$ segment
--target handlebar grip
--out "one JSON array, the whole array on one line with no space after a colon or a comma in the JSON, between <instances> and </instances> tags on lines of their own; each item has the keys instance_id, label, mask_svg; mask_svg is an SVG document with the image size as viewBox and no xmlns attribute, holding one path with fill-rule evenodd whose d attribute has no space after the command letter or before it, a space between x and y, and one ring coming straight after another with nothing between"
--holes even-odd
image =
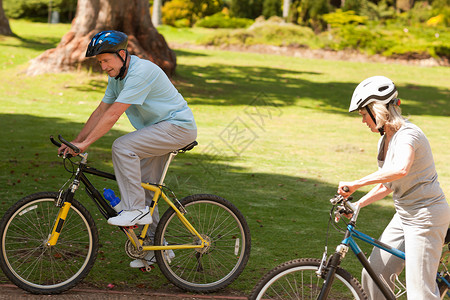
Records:
<instances>
[{"instance_id":1,"label":"handlebar grip","mask_svg":"<svg viewBox=\"0 0 450 300\"><path fill-rule=\"evenodd\" d=\"M57 142L54 138L52 134L50 137L50 140L55 146L60 147L61 147L61 143Z\"/></svg>"},{"instance_id":2,"label":"handlebar grip","mask_svg":"<svg viewBox=\"0 0 450 300\"><path fill-rule=\"evenodd\" d=\"M69 142L63 138L62 137L61 135L58 135L59 140L64 144L68 146L70 148L76 153L77 153L77 154L81 152L79 148Z\"/></svg>"},{"instance_id":3,"label":"handlebar grip","mask_svg":"<svg viewBox=\"0 0 450 300\"><path fill-rule=\"evenodd\" d=\"M349 192L349 188L346 186L345 186L342 188L344 192Z\"/></svg>"}]
</instances>

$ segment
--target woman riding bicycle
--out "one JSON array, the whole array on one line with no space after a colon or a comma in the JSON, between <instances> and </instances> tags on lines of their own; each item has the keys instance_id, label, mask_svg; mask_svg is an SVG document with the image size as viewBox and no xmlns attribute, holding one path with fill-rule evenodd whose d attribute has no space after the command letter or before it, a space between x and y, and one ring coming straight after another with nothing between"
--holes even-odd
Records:
<instances>
[{"instance_id":1,"label":"woman riding bicycle","mask_svg":"<svg viewBox=\"0 0 450 300\"><path fill-rule=\"evenodd\" d=\"M338 193L346 198L363 186L377 184L374 188L356 203L361 208L383 198L393 192L393 196L396 213L382 234L380 241L393 247L397 247L405 252L406 260L404 261L375 247L368 260L375 269L394 290L394 285L391 279L392 274L399 274L406 266L406 287L408 299L439 299L439 293L435 279L444 240L450 220L450 209L438 181L431 149L428 141L422 130L402 117L397 89L391 80L383 76L374 76L363 81L356 87L351 100L349 112L358 111L362 117L362 122L366 124L372 132L381 134L378 146L378 171L355 181L339 183ZM367 273L363 269L362 286L371 299L385 299ZM344 187L348 187L348 192L344 191Z\"/></svg>"}]
</instances>

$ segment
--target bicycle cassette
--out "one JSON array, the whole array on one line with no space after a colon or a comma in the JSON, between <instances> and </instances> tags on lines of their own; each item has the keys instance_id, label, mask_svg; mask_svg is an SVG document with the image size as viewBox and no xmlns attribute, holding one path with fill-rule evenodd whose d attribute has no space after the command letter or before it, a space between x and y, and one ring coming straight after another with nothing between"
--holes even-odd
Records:
<instances>
[{"instance_id":1,"label":"bicycle cassette","mask_svg":"<svg viewBox=\"0 0 450 300\"><path fill-rule=\"evenodd\" d=\"M143 259L147 253L149 251L138 251L135 246L134 246L130 240L127 240L125 243L125 251L128 256L133 259ZM151 240L148 236L144 239L143 246L147 246L152 245L152 241Z\"/></svg>"}]
</instances>

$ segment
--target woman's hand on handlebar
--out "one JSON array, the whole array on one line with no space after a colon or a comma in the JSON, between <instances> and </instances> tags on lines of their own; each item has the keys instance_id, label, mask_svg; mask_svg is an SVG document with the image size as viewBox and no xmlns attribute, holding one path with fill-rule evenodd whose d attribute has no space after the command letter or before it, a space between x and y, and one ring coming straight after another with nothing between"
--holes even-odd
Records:
<instances>
[{"instance_id":1,"label":"woman's hand on handlebar","mask_svg":"<svg viewBox=\"0 0 450 300\"><path fill-rule=\"evenodd\" d=\"M340 182L338 187L338 191L337 192L345 198L347 198L355 192L359 187L353 182Z\"/></svg>"}]
</instances>

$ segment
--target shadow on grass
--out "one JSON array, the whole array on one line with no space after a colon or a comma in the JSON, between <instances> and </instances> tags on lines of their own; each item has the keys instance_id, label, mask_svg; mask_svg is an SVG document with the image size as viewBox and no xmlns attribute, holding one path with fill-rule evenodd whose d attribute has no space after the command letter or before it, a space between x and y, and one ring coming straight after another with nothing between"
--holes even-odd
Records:
<instances>
[{"instance_id":1,"label":"shadow on grass","mask_svg":"<svg viewBox=\"0 0 450 300\"><path fill-rule=\"evenodd\" d=\"M335 194L336 186L316 179L265 173L255 173L233 164L236 157L225 157L205 155L201 153L203 144L193 150L178 156L173 163L166 180L167 185L173 189L179 198L195 193L210 193L219 195L233 202L245 215L250 227L252 236L252 254L248 265L241 276L229 289L247 293L266 271L284 261L300 257L320 257L324 244L329 211L331 207L328 200ZM61 134L69 140L80 130L82 124L69 122L56 118L42 118L30 115L0 114L0 122L3 132L1 140L4 145L0 153L0 186L2 186L0 207L3 212L15 202L26 195L40 191L57 191L70 176L64 169L61 161L56 155L56 147L51 144L48 138L51 134ZM101 249L95 266L86 280L98 287L104 287L113 281L118 287L134 287L151 282L153 290L163 288L169 284L157 268L148 275L134 269L126 273L110 271L128 268L129 261L122 249L126 238L114 227L109 226L81 190L75 195L91 212L100 231ZM89 151L91 166L106 171L113 171L110 159L110 147L114 139L125 133L113 129L109 134L95 143ZM392 208L374 205L366 210L371 218L361 217L359 229L377 237L389 220L393 212ZM110 182L101 179L92 181L97 188L109 187ZM331 240L330 245L332 249L343 236L334 234L335 238ZM0 281L6 281L2 274ZM356 198L363 196L357 192Z\"/></svg>"},{"instance_id":2,"label":"shadow on grass","mask_svg":"<svg viewBox=\"0 0 450 300\"><path fill-rule=\"evenodd\" d=\"M205 57L209 55L205 53L195 52L182 50L176 49L178 50L174 50L175 53L177 57L181 56L192 57Z\"/></svg>"},{"instance_id":3,"label":"shadow on grass","mask_svg":"<svg viewBox=\"0 0 450 300\"><path fill-rule=\"evenodd\" d=\"M10 47L25 48L26 48L38 51L45 51L45 50L57 47L57 46L61 40L61 38L48 37L43 38L39 37L35 38L26 38L13 34L12 37L17 38L20 42L20 44L10 44L2 43L2 45Z\"/></svg>"},{"instance_id":4,"label":"shadow on grass","mask_svg":"<svg viewBox=\"0 0 450 300\"><path fill-rule=\"evenodd\" d=\"M83 92L92 92L92 90L97 90L105 91L108 83L107 76L106 74L104 80L96 79L91 79L88 83L80 85L72 85L68 88L78 91ZM103 72L99 72L100 75Z\"/></svg>"},{"instance_id":5,"label":"shadow on grass","mask_svg":"<svg viewBox=\"0 0 450 300\"><path fill-rule=\"evenodd\" d=\"M177 69L176 84L180 91L192 104L225 106L234 105L245 105L251 103L256 96L263 93L276 104L282 106L297 106L335 113L347 113L350 99L354 89L358 83L338 82L315 82L301 78L305 72L288 70L275 67L245 66L236 66L221 64L212 64L207 66L179 65ZM450 116L450 93L448 89L417 85L398 85L400 99L408 99L402 103L402 108L405 114L443 116ZM306 72L307 74L321 76L321 73ZM183 55L189 51L183 51Z\"/></svg>"}]
</instances>

